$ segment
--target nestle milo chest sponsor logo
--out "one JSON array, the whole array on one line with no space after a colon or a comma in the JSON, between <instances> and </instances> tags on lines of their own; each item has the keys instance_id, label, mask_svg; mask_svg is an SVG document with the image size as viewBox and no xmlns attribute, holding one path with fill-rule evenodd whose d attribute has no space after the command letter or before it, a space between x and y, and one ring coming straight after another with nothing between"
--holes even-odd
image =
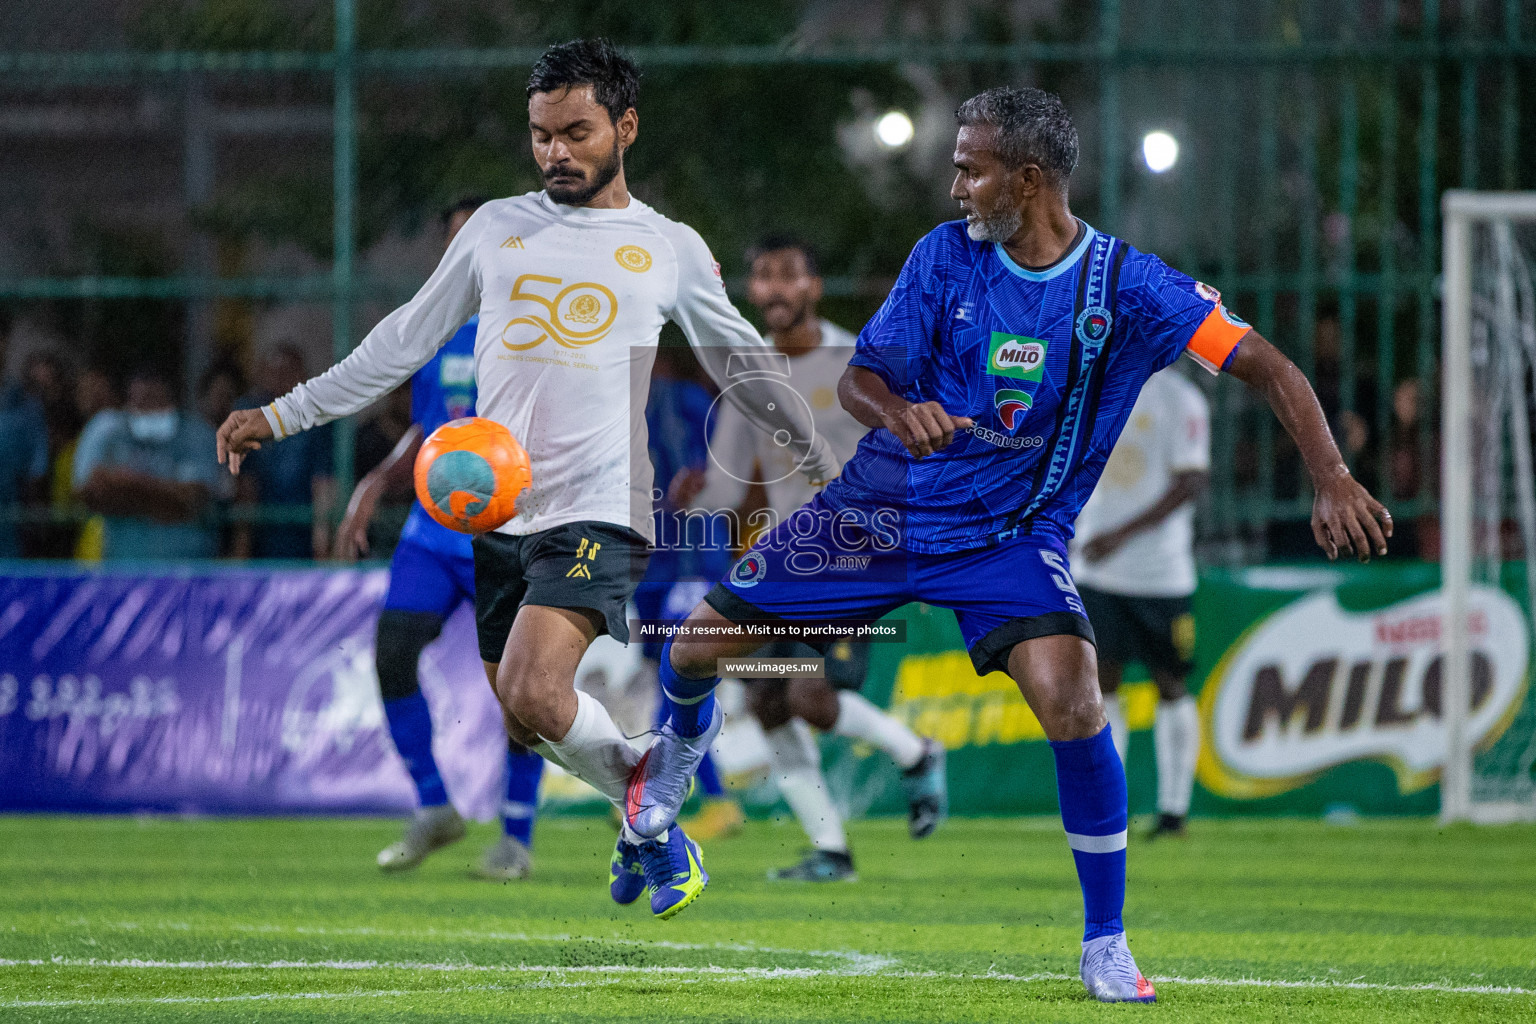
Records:
<instances>
[{"instance_id":1,"label":"nestle milo chest sponsor logo","mask_svg":"<svg viewBox=\"0 0 1536 1024\"><path fill-rule=\"evenodd\" d=\"M1437 780L1446 758L1443 600L1438 590L1373 610L1344 610L1331 589L1298 598L1254 626L1228 650L1205 683L1200 702L1204 741L1197 775L1206 788L1225 797L1244 799L1271 796L1302 786L1330 767L1352 760L1380 760L1394 768L1402 793L1419 790ZM1525 691L1528 662L1527 626L1521 609L1506 593L1492 587L1473 587L1468 620L1473 654L1468 732L1473 745L1491 743L1502 732Z\"/></svg>"},{"instance_id":2,"label":"nestle milo chest sponsor logo","mask_svg":"<svg viewBox=\"0 0 1536 1024\"><path fill-rule=\"evenodd\" d=\"M1048 343L1044 340L993 331L991 335L988 360L988 372L995 375L1036 382L1042 379Z\"/></svg>"}]
</instances>

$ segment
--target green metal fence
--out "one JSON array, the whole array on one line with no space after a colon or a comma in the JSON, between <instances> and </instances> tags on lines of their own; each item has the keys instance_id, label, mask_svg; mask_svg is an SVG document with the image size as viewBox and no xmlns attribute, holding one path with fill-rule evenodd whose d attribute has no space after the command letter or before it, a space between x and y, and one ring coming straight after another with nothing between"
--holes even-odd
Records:
<instances>
[{"instance_id":1,"label":"green metal fence","mask_svg":"<svg viewBox=\"0 0 1536 1024\"><path fill-rule=\"evenodd\" d=\"M1218 287L1231 305L1294 357L1317 382L1357 471L1392 502L1400 521L1434 511L1439 196L1444 188L1536 188L1536 145L1519 127L1536 85L1536 43L1525 35L1534 4L1517 0L1465 2L1238 0L1098 0L1097 5L1064 5L1057 29L1025 39L979 28L957 41L905 38L875 42L778 45L648 44L628 47L646 70L775 70L794 76L922 69L956 89L1002 81L1036 81L1063 93L1085 139L1073 197L1078 212ZM0 300L236 297L329 302L336 359L362 336L356 308L362 297L407 295L412 282L377 280L358 269L359 90L378 83L464 80L527 68L541 48L359 48L358 0L334 0L332 48L258 52L0 52L0 85L67 90L103 83L202 78L330 87L333 255L329 273L274 277L15 277L0 281ZM1254 540L1275 523L1305 520L1310 502L1296 459L1268 416L1234 383L1214 388L1216 466L1202 524L1208 537ZM830 295L850 317L871 311L882 268L832 266ZM1136 156L1143 133L1156 127L1176 134L1182 159L1167 175L1151 175ZM352 476L350 431L338 431L336 468L344 483ZM507 160L526 159L509 145Z\"/></svg>"}]
</instances>

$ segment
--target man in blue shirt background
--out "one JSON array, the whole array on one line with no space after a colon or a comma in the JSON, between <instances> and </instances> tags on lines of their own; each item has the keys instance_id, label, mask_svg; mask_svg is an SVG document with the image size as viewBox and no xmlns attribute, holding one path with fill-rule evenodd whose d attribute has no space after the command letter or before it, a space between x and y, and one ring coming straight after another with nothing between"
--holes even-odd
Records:
<instances>
[{"instance_id":1,"label":"man in blue shirt background","mask_svg":"<svg viewBox=\"0 0 1536 1024\"><path fill-rule=\"evenodd\" d=\"M0 512L19 512L38 489L49 468L48 441L42 404L26 393L18 382L0 379ZM12 558L21 556L15 520L0 517L0 558ZM0 308L0 375L5 371L13 322L8 311Z\"/></svg>"},{"instance_id":2,"label":"man in blue shirt background","mask_svg":"<svg viewBox=\"0 0 1536 1024\"><path fill-rule=\"evenodd\" d=\"M106 517L103 557L114 559L163 559L210 558L219 555L219 531L202 515L210 501L230 497L230 481L216 462L213 429L196 416L177 410L169 377L155 368L142 368L131 377L125 408L98 413L85 427L78 444L73 465L73 487L78 498L92 511Z\"/></svg>"}]
</instances>

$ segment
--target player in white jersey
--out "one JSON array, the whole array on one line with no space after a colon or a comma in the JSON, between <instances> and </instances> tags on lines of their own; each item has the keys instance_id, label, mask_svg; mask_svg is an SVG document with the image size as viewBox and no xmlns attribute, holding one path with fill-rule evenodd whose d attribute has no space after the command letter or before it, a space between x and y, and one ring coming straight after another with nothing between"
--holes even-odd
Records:
<instances>
[{"instance_id":1,"label":"player in white jersey","mask_svg":"<svg viewBox=\"0 0 1536 1024\"><path fill-rule=\"evenodd\" d=\"M427 283L412 300L383 319L348 358L259 411L234 413L219 430L219 455L237 473L242 456L263 443L357 412L410 377L465 321L479 313L475 361L478 414L507 426L529 452L533 480L508 524L474 539L476 613L482 659L505 714L509 735L591 784L619 807L639 757L597 701L573 688L576 668L588 645L603 631L628 642L624 605L642 576L650 542L652 470L646 450L644 404L660 329L669 318L681 327L705 368L724 386L728 366L750 365L768 346L729 302L710 251L696 232L657 213L629 193L622 156L638 135L638 69L605 40L581 40L550 47L535 66L527 87L533 152L545 184L545 191L485 203L464 226ZM619 903L630 903L649 890L653 913L668 918L693 901L707 882L699 848L677 828L648 841L625 828L613 858L609 890ZM836 475L837 463L804 411L780 401L778 392L747 379L730 388L730 398L795 452L801 473L818 482Z\"/></svg>"},{"instance_id":2,"label":"player in white jersey","mask_svg":"<svg viewBox=\"0 0 1536 1024\"><path fill-rule=\"evenodd\" d=\"M1158 822L1151 835L1182 835L1191 799L1200 740L1196 705L1186 688L1195 638L1190 599L1196 588L1193 536L1194 503L1207 484L1210 458L1208 404L1199 388L1170 367L1151 376L1141 391L1096 488L1079 516L1071 560L1080 596L1098 639L1098 674L1116 747L1124 763L1129 741L1125 714L1116 696L1127 662L1142 663L1152 674L1160 695L1154 730L1158 785Z\"/></svg>"},{"instance_id":3,"label":"player in white jersey","mask_svg":"<svg viewBox=\"0 0 1536 1024\"><path fill-rule=\"evenodd\" d=\"M812 851L798 864L769 874L772 879L795 881L837 881L857 878L841 813L831 799L821 769L819 745L807 726L863 741L888 754L901 770L909 806L909 830L915 839L929 836L947 813L944 747L919 735L859 694L868 671L868 644L840 641L816 649L791 641L777 641L758 652L764 656L794 658L825 656L825 677L747 680L749 706L768 737L774 776L785 799L812 843ZM782 354L787 382L811 408L817 434L826 439L839 459L849 459L869 429L849 415L837 401L837 386L854 351L855 336L817 315L823 284L813 251L801 240L779 234L765 238L749 253L748 298L761 314L772 344ZM795 472L791 454L733 407L721 407L709 440L710 458L702 490L691 500L694 508L753 513L744 507L751 481L759 481L766 491L768 527L783 522L818 491Z\"/></svg>"}]
</instances>

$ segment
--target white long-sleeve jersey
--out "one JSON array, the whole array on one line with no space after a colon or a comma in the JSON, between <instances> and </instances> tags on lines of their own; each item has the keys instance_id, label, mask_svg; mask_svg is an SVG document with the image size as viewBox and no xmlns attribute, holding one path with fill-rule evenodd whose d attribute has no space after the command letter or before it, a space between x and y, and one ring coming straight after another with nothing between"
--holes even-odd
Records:
<instances>
[{"instance_id":1,"label":"white long-sleeve jersey","mask_svg":"<svg viewBox=\"0 0 1536 1024\"><path fill-rule=\"evenodd\" d=\"M541 192L485 203L458 232L437 269L413 299L384 318L348 357L264 409L277 439L356 412L407 380L477 311L480 318L475 350L478 415L505 425L530 454L532 484L517 501L517 514L498 532L526 535L584 519L624 525L652 540L652 468L649 462L644 408L660 330L669 318L683 330L705 370L725 389L740 368L772 350L728 300L715 260L698 234L633 198L624 210L561 206ZM836 475L839 466L803 406L752 380L735 380L730 398L762 429L788 437L807 479L825 481Z\"/></svg>"}]
</instances>

